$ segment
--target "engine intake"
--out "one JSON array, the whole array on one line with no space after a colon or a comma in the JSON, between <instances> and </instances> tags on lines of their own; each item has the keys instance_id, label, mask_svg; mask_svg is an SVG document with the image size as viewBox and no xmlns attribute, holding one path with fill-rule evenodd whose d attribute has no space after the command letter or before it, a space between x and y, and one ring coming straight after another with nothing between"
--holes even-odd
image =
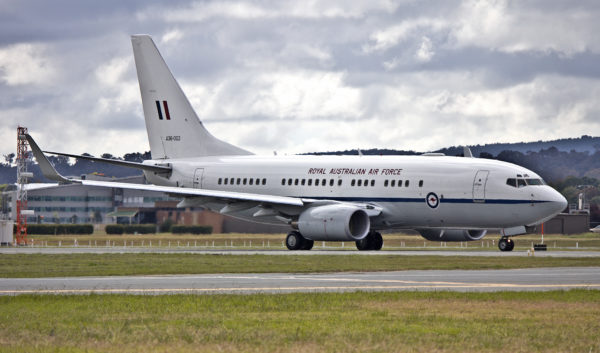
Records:
<instances>
[{"instance_id":1,"label":"engine intake","mask_svg":"<svg viewBox=\"0 0 600 353\"><path fill-rule=\"evenodd\" d=\"M445 229L417 229L421 236L426 239L432 241L458 242L467 241L476 241L482 239L486 234L488 230L467 230Z\"/></svg>"},{"instance_id":2,"label":"engine intake","mask_svg":"<svg viewBox=\"0 0 600 353\"><path fill-rule=\"evenodd\" d=\"M298 222L298 229L304 237L311 240L324 241L354 241L363 239L370 230L370 221L369 217L365 211L357 207L346 205L336 205L335 204L310 208L301 213Z\"/></svg>"}]
</instances>

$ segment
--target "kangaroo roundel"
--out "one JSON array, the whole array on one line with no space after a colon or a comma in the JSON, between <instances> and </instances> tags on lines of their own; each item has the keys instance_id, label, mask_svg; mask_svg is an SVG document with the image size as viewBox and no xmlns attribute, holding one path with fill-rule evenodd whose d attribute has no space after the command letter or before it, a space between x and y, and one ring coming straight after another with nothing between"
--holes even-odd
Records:
<instances>
[{"instance_id":1,"label":"kangaroo roundel","mask_svg":"<svg viewBox=\"0 0 600 353\"><path fill-rule=\"evenodd\" d=\"M427 205L432 208L437 208L439 204L439 200L438 196L435 193L431 192L427 195L426 199Z\"/></svg>"}]
</instances>

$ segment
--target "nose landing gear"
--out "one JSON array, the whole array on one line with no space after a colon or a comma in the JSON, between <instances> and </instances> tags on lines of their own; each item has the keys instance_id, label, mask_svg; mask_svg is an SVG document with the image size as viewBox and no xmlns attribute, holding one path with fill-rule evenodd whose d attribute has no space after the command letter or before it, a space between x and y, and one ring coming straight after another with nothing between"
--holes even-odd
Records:
<instances>
[{"instance_id":1,"label":"nose landing gear","mask_svg":"<svg viewBox=\"0 0 600 353\"><path fill-rule=\"evenodd\" d=\"M498 247L500 251L512 251L514 247L514 241L512 241L509 237L503 236L498 242Z\"/></svg>"}]
</instances>

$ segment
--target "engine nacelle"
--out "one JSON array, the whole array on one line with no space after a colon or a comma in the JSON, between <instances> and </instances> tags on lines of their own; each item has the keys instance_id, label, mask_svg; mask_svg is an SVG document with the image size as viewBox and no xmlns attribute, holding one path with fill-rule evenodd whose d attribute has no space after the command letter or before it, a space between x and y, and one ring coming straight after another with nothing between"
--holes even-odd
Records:
<instances>
[{"instance_id":1,"label":"engine nacelle","mask_svg":"<svg viewBox=\"0 0 600 353\"><path fill-rule=\"evenodd\" d=\"M488 230L467 230L445 229L417 229L421 236L428 240L433 241L455 242L470 241L474 241L482 239L486 234Z\"/></svg>"},{"instance_id":2,"label":"engine nacelle","mask_svg":"<svg viewBox=\"0 0 600 353\"><path fill-rule=\"evenodd\" d=\"M360 208L348 205L327 205L310 208L301 213L298 222L298 229L304 237L311 240L324 241L354 241L363 239L368 233L370 229L370 219L366 212Z\"/></svg>"}]
</instances>

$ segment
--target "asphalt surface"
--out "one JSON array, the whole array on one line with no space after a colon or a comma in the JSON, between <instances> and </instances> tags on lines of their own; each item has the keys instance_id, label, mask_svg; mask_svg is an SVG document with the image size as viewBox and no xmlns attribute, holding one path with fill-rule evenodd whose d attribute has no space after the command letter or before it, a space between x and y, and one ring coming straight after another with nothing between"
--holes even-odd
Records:
<instances>
[{"instance_id":1,"label":"asphalt surface","mask_svg":"<svg viewBox=\"0 0 600 353\"><path fill-rule=\"evenodd\" d=\"M499 270L404 271L390 272L317 274L236 274L202 275L136 276L92 277L0 279L0 295L39 294L88 294L92 293L107 294L115 293L136 294L167 294L190 293L198 294L245 293L337 292L358 291L403 291L407 290L430 291L486 292L505 291L535 291L566 290L576 288L600 289L600 267L590 268L550 268Z\"/></svg>"},{"instance_id":2,"label":"asphalt surface","mask_svg":"<svg viewBox=\"0 0 600 353\"><path fill-rule=\"evenodd\" d=\"M180 253L203 254L234 255L300 255L304 256L321 255L339 255L388 256L392 255L401 256L411 255L416 256L481 256L485 257L496 256L508 257L529 256L533 254L524 250L505 252L497 250L424 250L420 249L410 250L390 250L374 251L342 250L338 249L302 251L276 250L241 250L237 249L217 250L189 247L174 247L170 248L160 247L130 247L117 246L113 247L6 247L0 248L0 254L84 254L89 253L93 254L122 253ZM570 251L536 251L533 255L539 257L600 257L600 251L588 251L584 250Z\"/></svg>"}]
</instances>

